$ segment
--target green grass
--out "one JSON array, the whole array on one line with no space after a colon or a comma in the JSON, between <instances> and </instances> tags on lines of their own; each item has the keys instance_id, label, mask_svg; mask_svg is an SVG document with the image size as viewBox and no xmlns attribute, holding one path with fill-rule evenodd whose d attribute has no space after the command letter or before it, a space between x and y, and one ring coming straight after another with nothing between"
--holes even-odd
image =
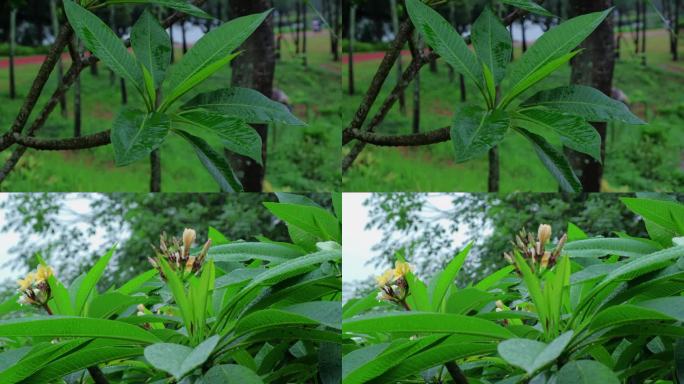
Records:
<instances>
[{"instance_id":1,"label":"green grass","mask_svg":"<svg viewBox=\"0 0 684 384\"><path fill-rule=\"evenodd\" d=\"M648 66L642 67L641 58L627 52L632 49L630 44L624 44L622 58L616 67L614 84L630 97L634 111L650 123L646 126L610 125L607 146L606 168L603 183L603 191L671 191L680 189L684 182L684 174L679 166L684 146L684 100L680 97L684 81L684 60L674 64L669 59L667 35L654 35L647 38ZM368 146L343 178L343 190L348 191L487 191L488 162L486 157L457 165L453 160L451 142L412 148L387 148ZM557 191L558 185L539 161L527 142L518 135L509 134L500 147L501 168L500 187L502 192L520 191L549 192ZM453 112L453 106L461 100L457 82L449 83L446 66L440 60L437 73L431 73L426 67L421 73L421 130L426 131L448 126ZM370 61L355 64L357 95L348 96L348 72L343 70L343 95L342 111L344 123L348 124L380 61ZM413 84L406 93L407 111L404 116L396 105L377 131L383 134L407 134L411 132ZM549 77L527 94L532 95L536 90L567 84L571 70L567 67ZM369 120L394 85L395 74L393 71L370 115ZM481 100L473 84L468 84L468 101ZM343 149L343 154L348 152L348 146ZM516 58L522 53L518 49ZM404 58L405 66L409 58Z\"/></svg>"},{"instance_id":2,"label":"green grass","mask_svg":"<svg viewBox=\"0 0 684 384\"><path fill-rule=\"evenodd\" d=\"M305 127L277 126L269 129L267 171L264 190L293 191L328 191L338 187L340 178L339 165L340 131L339 108L339 72L329 53L329 39L327 34L320 34L309 38L309 67L303 68L300 58L284 51L282 61L277 64L275 86L285 91L294 105L294 113L309 125ZM146 160L120 169L114 166L111 146L79 151L44 152L29 150L2 185L2 191L86 191L109 192L115 191L144 192L149 190L149 165ZM210 192L218 190L218 186L205 170L190 147L180 138L170 136L161 148L162 168L162 190L166 192ZM88 69L82 73L83 115L83 135L92 134L109 128L121 105L118 81L113 87L109 81L109 71L100 64L100 76L93 76ZM9 128L18 111L38 69L38 64L17 67L17 82L18 98L13 100L8 99L8 70L0 70L0 132ZM38 133L38 137L68 137L73 134L73 90L68 93L68 118L62 118L58 107ZM227 67L200 85L196 93L230 85L230 69ZM36 113L55 89L56 79L51 77L42 95ZM129 106L142 105L140 98L129 84L128 88ZM11 151L0 152L0 160L4 163Z\"/></svg>"}]
</instances>

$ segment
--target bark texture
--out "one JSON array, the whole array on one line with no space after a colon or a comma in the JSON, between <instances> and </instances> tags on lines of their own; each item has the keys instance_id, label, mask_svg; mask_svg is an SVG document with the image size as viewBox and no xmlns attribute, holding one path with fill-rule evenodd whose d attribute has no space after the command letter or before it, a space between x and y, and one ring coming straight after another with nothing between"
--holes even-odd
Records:
<instances>
[{"instance_id":1,"label":"bark texture","mask_svg":"<svg viewBox=\"0 0 684 384\"><path fill-rule=\"evenodd\" d=\"M272 23L272 17L269 17L249 38L240 49L245 51L233 61L233 67L231 85L255 89L267 97L271 97L273 92L273 84L275 69L275 47ZM263 166L248 158L236 155L233 159L235 170L241 179L246 192L262 192L266 166L268 125L254 125L255 129L262 138L262 156ZM266 0L241 0L230 2L230 13L233 18L256 13L260 13L270 9L270 2Z\"/></svg>"},{"instance_id":2,"label":"bark texture","mask_svg":"<svg viewBox=\"0 0 684 384\"><path fill-rule=\"evenodd\" d=\"M592 86L610 97L612 85L615 60L614 51L614 37L612 17L609 16L583 43L584 53L575 58L572 63L571 83ZM575 152L568 152L572 166L577 172L585 192L599 192L604 169L602 164L605 160L605 144L607 128L607 123L593 123L601 138L601 163L588 156ZM612 0L570 0L570 11L573 17L588 13L602 11L612 6Z\"/></svg>"}]
</instances>

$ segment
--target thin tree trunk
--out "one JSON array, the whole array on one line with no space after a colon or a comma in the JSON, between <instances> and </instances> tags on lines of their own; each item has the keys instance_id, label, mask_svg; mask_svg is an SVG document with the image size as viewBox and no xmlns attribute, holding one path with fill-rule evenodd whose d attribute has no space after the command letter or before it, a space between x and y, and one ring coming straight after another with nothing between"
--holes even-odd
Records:
<instances>
[{"instance_id":1,"label":"thin tree trunk","mask_svg":"<svg viewBox=\"0 0 684 384\"><path fill-rule=\"evenodd\" d=\"M467 98L466 88L464 75L463 74L459 74L460 92L460 97L462 102L466 102Z\"/></svg>"},{"instance_id":2,"label":"thin tree trunk","mask_svg":"<svg viewBox=\"0 0 684 384\"><path fill-rule=\"evenodd\" d=\"M15 68L14 63L16 44L16 21L17 9L12 8L10 12L10 29L9 33L10 37L9 62L9 94L11 99L15 99L16 97Z\"/></svg>"},{"instance_id":3,"label":"thin tree trunk","mask_svg":"<svg viewBox=\"0 0 684 384\"><path fill-rule=\"evenodd\" d=\"M399 33L399 22L397 4L397 0L390 0L390 6L391 10L392 18L393 31L395 35ZM401 81L403 71L402 58L400 54L396 63L396 68L397 84ZM405 93L402 91L399 95L399 105L400 111L403 115L406 111Z\"/></svg>"},{"instance_id":4,"label":"thin tree trunk","mask_svg":"<svg viewBox=\"0 0 684 384\"><path fill-rule=\"evenodd\" d=\"M675 0L674 7L674 13L672 29L673 29L671 37L671 49L672 57L673 61L678 61L678 49L679 27L679 19L681 4L681 0Z\"/></svg>"},{"instance_id":5,"label":"thin tree trunk","mask_svg":"<svg viewBox=\"0 0 684 384\"><path fill-rule=\"evenodd\" d=\"M50 0L50 7L52 26L53 33L55 37L59 34L59 23L57 9L56 0ZM61 54L60 57L57 61L56 68L57 87L61 87L63 80L63 66L61 58ZM60 99L60 107L61 115L66 118L67 116L67 104L66 97L62 96Z\"/></svg>"},{"instance_id":6,"label":"thin tree trunk","mask_svg":"<svg viewBox=\"0 0 684 384\"><path fill-rule=\"evenodd\" d=\"M81 131L82 114L81 101L81 76L78 76L74 83L74 137L80 137L82 132ZM79 56L81 56L82 49L80 40L76 37L74 37L76 50Z\"/></svg>"},{"instance_id":7,"label":"thin tree trunk","mask_svg":"<svg viewBox=\"0 0 684 384\"><path fill-rule=\"evenodd\" d=\"M572 61L572 68L571 83L576 84L588 85L598 89L610 97L611 93L614 68L614 35L612 18L608 18L583 42L581 47L586 49L583 54ZM585 192L599 192L603 175L603 165L605 158L605 151L607 127L606 123L593 123L601 138L601 162L583 154L567 151L573 167L578 171L583 188ZM612 5L612 0L597 0L591 1L571 0L571 9L574 16L605 10Z\"/></svg>"},{"instance_id":8,"label":"thin tree trunk","mask_svg":"<svg viewBox=\"0 0 684 384\"><path fill-rule=\"evenodd\" d=\"M339 19L341 4L336 0L329 0L330 18L330 28L331 50L333 57L333 61L336 62L340 61L339 46Z\"/></svg>"},{"instance_id":9,"label":"thin tree trunk","mask_svg":"<svg viewBox=\"0 0 684 384\"><path fill-rule=\"evenodd\" d=\"M488 165L488 192L493 193L497 193L500 189L499 185L500 173L500 162L499 157L498 146L489 150L488 155L489 164Z\"/></svg>"},{"instance_id":10,"label":"thin tree trunk","mask_svg":"<svg viewBox=\"0 0 684 384\"><path fill-rule=\"evenodd\" d=\"M308 65L307 56L307 31L308 27L307 23L308 9L307 5L302 1L302 17L303 21L302 26L302 56L303 64L305 67Z\"/></svg>"},{"instance_id":11,"label":"thin tree trunk","mask_svg":"<svg viewBox=\"0 0 684 384\"><path fill-rule=\"evenodd\" d=\"M283 15L281 11L278 11L277 16L278 14L278 20L277 27L278 25L278 30L275 41L276 47L276 60L278 61L282 58L281 53L281 42L283 30Z\"/></svg>"},{"instance_id":12,"label":"thin tree trunk","mask_svg":"<svg viewBox=\"0 0 684 384\"><path fill-rule=\"evenodd\" d=\"M295 27L295 40L296 54L298 55L300 52L300 33L301 11L301 6L300 8L301 2L298 0L295 3L296 14Z\"/></svg>"},{"instance_id":13,"label":"thin tree trunk","mask_svg":"<svg viewBox=\"0 0 684 384\"><path fill-rule=\"evenodd\" d=\"M641 0L637 0L635 3L636 9L635 33L634 43L635 45L635 54L638 55L640 50L640 39L641 17Z\"/></svg>"},{"instance_id":14,"label":"thin tree trunk","mask_svg":"<svg viewBox=\"0 0 684 384\"><path fill-rule=\"evenodd\" d=\"M273 23L272 17L264 22L248 39L241 48L245 52L233 61L233 73L231 83L232 85L252 88L269 97L273 95L273 83L275 71L275 61ZM233 162L237 172L241 177L244 189L249 192L262 192L267 162L268 125L254 125L255 129L262 138L262 160L263 166L249 158L236 156ZM271 8L269 0L232 0L230 4L231 16L238 17L263 12Z\"/></svg>"},{"instance_id":15,"label":"thin tree trunk","mask_svg":"<svg viewBox=\"0 0 684 384\"><path fill-rule=\"evenodd\" d=\"M161 192L161 165L160 150L158 149L152 152L150 156L150 192Z\"/></svg>"},{"instance_id":16,"label":"thin tree trunk","mask_svg":"<svg viewBox=\"0 0 684 384\"><path fill-rule=\"evenodd\" d=\"M522 48L523 53L525 53L527 50L526 31L525 22L525 17L521 17L520 22L521 28Z\"/></svg>"},{"instance_id":17,"label":"thin tree trunk","mask_svg":"<svg viewBox=\"0 0 684 384\"><path fill-rule=\"evenodd\" d=\"M169 27L169 36L171 43L171 63L173 63L175 62L175 58L174 39L173 25L172 23Z\"/></svg>"},{"instance_id":18,"label":"thin tree trunk","mask_svg":"<svg viewBox=\"0 0 684 384\"><path fill-rule=\"evenodd\" d=\"M621 51L622 30L623 24L623 13L622 11L618 11L618 35L616 39L616 53L615 55L616 59L620 59Z\"/></svg>"},{"instance_id":19,"label":"thin tree trunk","mask_svg":"<svg viewBox=\"0 0 684 384\"><path fill-rule=\"evenodd\" d=\"M511 23L511 25L509 27L509 32L511 39L512 42L513 40L513 23ZM512 49L511 52L511 61L515 60L514 59L514 49Z\"/></svg>"},{"instance_id":20,"label":"thin tree trunk","mask_svg":"<svg viewBox=\"0 0 684 384\"><path fill-rule=\"evenodd\" d=\"M126 105L128 100L127 99L127 92L126 83L124 78L120 78L120 85L121 97L121 101L122 105Z\"/></svg>"},{"instance_id":21,"label":"thin tree trunk","mask_svg":"<svg viewBox=\"0 0 684 384\"><path fill-rule=\"evenodd\" d=\"M420 114L421 110L420 105L420 72L418 72L415 77L413 81L413 108L412 131L414 134L420 132ZM416 42L415 49L419 52L421 52L423 48L422 40L417 32L416 35Z\"/></svg>"},{"instance_id":22,"label":"thin tree trunk","mask_svg":"<svg viewBox=\"0 0 684 384\"><path fill-rule=\"evenodd\" d=\"M647 65L646 50L646 41L647 19L647 6L646 1L642 1L642 18L643 24L641 29L642 35L641 42L642 46L641 50L642 56L642 65Z\"/></svg>"},{"instance_id":23,"label":"thin tree trunk","mask_svg":"<svg viewBox=\"0 0 684 384\"><path fill-rule=\"evenodd\" d=\"M350 7L349 34L348 53L349 58L348 65L349 75L348 73L349 81L349 94L353 96L355 92L354 81L354 41L355 37L356 17L356 5L352 4Z\"/></svg>"},{"instance_id":24,"label":"thin tree trunk","mask_svg":"<svg viewBox=\"0 0 684 384\"><path fill-rule=\"evenodd\" d=\"M182 47L182 51L184 55L186 54L188 49L187 46L186 31L185 24L185 20L181 21L181 29Z\"/></svg>"}]
</instances>

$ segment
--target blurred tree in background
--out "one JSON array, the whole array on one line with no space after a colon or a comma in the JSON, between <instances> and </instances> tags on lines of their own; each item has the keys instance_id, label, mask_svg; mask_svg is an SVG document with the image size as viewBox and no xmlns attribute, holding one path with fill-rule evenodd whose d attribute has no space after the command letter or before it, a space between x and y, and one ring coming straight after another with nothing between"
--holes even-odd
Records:
<instances>
[{"instance_id":1,"label":"blurred tree in background","mask_svg":"<svg viewBox=\"0 0 684 384\"><path fill-rule=\"evenodd\" d=\"M253 240L260 235L275 241L289 241L287 228L261 204L267 201L277 201L276 194L126 194L7 194L5 199L0 201L0 209L5 215L5 221L0 228L3 233L17 233L22 240L10 250L11 258L2 268L31 269L37 265L36 253L40 253L67 281L85 271L111 246L118 242L116 254L110 267L114 269L104 277L104 285L119 284L149 268L147 257L154 255L152 246L158 246L160 233L165 232L170 236L180 236L185 227L195 228L198 234L197 243L201 244L206 241L209 227L213 227L231 240ZM68 199L90 199L90 213L74 212L66 205ZM330 207L331 203L329 194L313 194L308 196L323 206ZM93 249L91 240L99 229L104 238L104 244L99 249ZM5 284L14 289L14 281Z\"/></svg>"},{"instance_id":2,"label":"blurred tree in background","mask_svg":"<svg viewBox=\"0 0 684 384\"><path fill-rule=\"evenodd\" d=\"M624 232L634 236L646 236L645 227L638 217L626 208L618 199L630 195L620 194L531 194L527 193L497 194L454 194L393 193L389 194L373 194L365 203L368 209L370 220L367 229L378 229L382 231L382 238L372 250L376 252L371 262L374 266L388 267L393 263L396 251L403 250L407 259L416 266L418 273L427 278L442 268L468 241L475 241L464 269L464 278L458 285L465 285L470 281L477 280L505 265L502 252L510 250L510 242L520 229L536 232L539 223L552 224L554 242L567 230L568 223L575 224L590 236L613 236L617 232ZM429 201L430 196L447 196L451 201L451 206L447 209L437 207ZM460 230L466 235L466 243L455 245L453 235ZM362 291L368 284L362 283L357 291Z\"/></svg>"}]
</instances>

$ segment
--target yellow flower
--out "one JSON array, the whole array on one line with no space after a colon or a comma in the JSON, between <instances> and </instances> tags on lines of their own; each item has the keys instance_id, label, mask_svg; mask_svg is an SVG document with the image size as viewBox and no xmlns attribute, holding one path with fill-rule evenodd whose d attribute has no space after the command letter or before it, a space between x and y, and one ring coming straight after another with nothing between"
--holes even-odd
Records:
<instances>
[{"instance_id":1,"label":"yellow flower","mask_svg":"<svg viewBox=\"0 0 684 384\"><path fill-rule=\"evenodd\" d=\"M53 275L53 270L50 266L39 265L37 269L36 277L36 281L38 282L42 281L46 281L49 277Z\"/></svg>"},{"instance_id":2,"label":"yellow flower","mask_svg":"<svg viewBox=\"0 0 684 384\"><path fill-rule=\"evenodd\" d=\"M391 280L394 274L394 270L392 269L388 269L381 275L376 277L377 285L381 288L387 285Z\"/></svg>"},{"instance_id":3,"label":"yellow flower","mask_svg":"<svg viewBox=\"0 0 684 384\"><path fill-rule=\"evenodd\" d=\"M550 239L551 238L552 230L551 226L547 224L541 224L538 229L538 239L539 241L542 245L547 243Z\"/></svg>"},{"instance_id":4,"label":"yellow flower","mask_svg":"<svg viewBox=\"0 0 684 384\"><path fill-rule=\"evenodd\" d=\"M21 279L16 282L19 286L21 291L24 291L30 288L35 280L36 275L32 272L29 272L24 279Z\"/></svg>"},{"instance_id":5,"label":"yellow flower","mask_svg":"<svg viewBox=\"0 0 684 384\"><path fill-rule=\"evenodd\" d=\"M394 279L396 280L404 277L408 272L412 271L411 265L409 263L400 261L396 261L395 264L394 275Z\"/></svg>"}]
</instances>

